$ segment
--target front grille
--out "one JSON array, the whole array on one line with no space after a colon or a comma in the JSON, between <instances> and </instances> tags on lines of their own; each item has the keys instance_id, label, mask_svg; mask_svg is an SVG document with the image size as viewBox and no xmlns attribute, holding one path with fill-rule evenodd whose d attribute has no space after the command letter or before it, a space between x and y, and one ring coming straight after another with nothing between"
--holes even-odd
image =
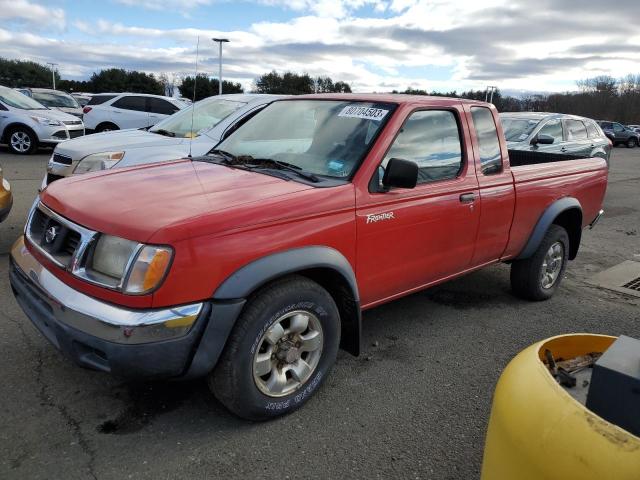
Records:
<instances>
[{"instance_id":1,"label":"front grille","mask_svg":"<svg viewBox=\"0 0 640 480\"><path fill-rule=\"evenodd\" d=\"M52 159L53 162L65 165L72 165L72 158L68 156L59 154L58 153L54 153Z\"/></svg>"},{"instance_id":2,"label":"front grille","mask_svg":"<svg viewBox=\"0 0 640 480\"><path fill-rule=\"evenodd\" d=\"M72 266L75 259L81 260L88 244L95 237L95 233L71 222L50 210L42 204L38 204L30 216L26 230L27 237L34 247L59 266L66 269Z\"/></svg>"},{"instance_id":3,"label":"front grille","mask_svg":"<svg viewBox=\"0 0 640 480\"><path fill-rule=\"evenodd\" d=\"M73 120L71 121L64 121L62 122L66 125L80 125L83 123L79 120Z\"/></svg>"},{"instance_id":4,"label":"front grille","mask_svg":"<svg viewBox=\"0 0 640 480\"><path fill-rule=\"evenodd\" d=\"M68 138L66 130L61 130L54 132L52 135L52 137L62 139L66 139Z\"/></svg>"},{"instance_id":5,"label":"front grille","mask_svg":"<svg viewBox=\"0 0 640 480\"><path fill-rule=\"evenodd\" d=\"M76 138L84 135L84 131L82 130L70 130L69 133L70 138Z\"/></svg>"}]
</instances>

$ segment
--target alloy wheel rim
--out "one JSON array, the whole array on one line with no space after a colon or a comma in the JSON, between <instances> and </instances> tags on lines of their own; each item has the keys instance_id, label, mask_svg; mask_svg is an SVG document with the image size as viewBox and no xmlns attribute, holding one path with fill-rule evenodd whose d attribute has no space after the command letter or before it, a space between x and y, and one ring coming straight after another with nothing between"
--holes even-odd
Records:
<instances>
[{"instance_id":1,"label":"alloy wheel rim","mask_svg":"<svg viewBox=\"0 0 640 480\"><path fill-rule=\"evenodd\" d=\"M11 135L10 142L12 147L16 150L23 153L29 150L31 146L31 139L27 133L19 131L15 132Z\"/></svg>"},{"instance_id":2,"label":"alloy wheel rim","mask_svg":"<svg viewBox=\"0 0 640 480\"><path fill-rule=\"evenodd\" d=\"M555 285L560 274L564 260L564 245L558 241L551 245L545 256L542 266L540 278L542 288L549 289Z\"/></svg>"},{"instance_id":3,"label":"alloy wheel rim","mask_svg":"<svg viewBox=\"0 0 640 480\"><path fill-rule=\"evenodd\" d=\"M316 370L322 354L323 344L323 335L321 323L316 315L310 312L302 310L296 310L279 317L260 338L253 360L253 376L257 387L264 394L270 397L280 397L288 395L297 390L306 383Z\"/></svg>"}]
</instances>

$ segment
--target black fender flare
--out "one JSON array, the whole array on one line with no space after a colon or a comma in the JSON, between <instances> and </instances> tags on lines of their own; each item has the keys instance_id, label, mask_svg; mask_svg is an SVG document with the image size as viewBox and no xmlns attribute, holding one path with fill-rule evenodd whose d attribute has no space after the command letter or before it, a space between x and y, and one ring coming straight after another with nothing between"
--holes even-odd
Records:
<instances>
[{"instance_id":1,"label":"black fender flare","mask_svg":"<svg viewBox=\"0 0 640 480\"><path fill-rule=\"evenodd\" d=\"M342 318L342 329L341 348L354 355L359 355L362 342L361 313L359 296L355 274L348 260L337 250L324 246L308 246L271 254L253 261L242 267L228 277L215 291L212 296L212 304L210 317L185 378L195 378L206 374L214 368L234 325L251 293L273 280L294 273L317 269L329 269L341 275L351 291L353 301L347 310L349 318Z\"/></svg>"},{"instance_id":2,"label":"black fender flare","mask_svg":"<svg viewBox=\"0 0 640 480\"><path fill-rule=\"evenodd\" d=\"M319 246L312 246L298 248L272 254L256 260L242 267L225 280L216 290L213 296L214 300L227 300L245 298L252 292L269 282L285 275L313 268L327 268L335 270L343 276L350 286L355 300L359 303L359 296L355 274L348 260L339 252L331 247Z\"/></svg>"},{"instance_id":3,"label":"black fender flare","mask_svg":"<svg viewBox=\"0 0 640 480\"><path fill-rule=\"evenodd\" d=\"M519 255L515 259L517 260L530 258L535 253L548 229L557 217L567 210L578 209L582 213L582 208L580 203L576 198L570 197L564 197L557 200L547 207L533 229L525 246ZM575 250L577 253L577 245Z\"/></svg>"}]
</instances>

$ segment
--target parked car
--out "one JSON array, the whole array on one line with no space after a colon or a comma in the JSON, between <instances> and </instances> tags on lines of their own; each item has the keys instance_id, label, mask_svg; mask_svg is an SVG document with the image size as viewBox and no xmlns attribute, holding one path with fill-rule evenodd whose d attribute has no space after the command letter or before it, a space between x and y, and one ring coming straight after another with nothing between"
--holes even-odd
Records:
<instances>
[{"instance_id":1,"label":"parked car","mask_svg":"<svg viewBox=\"0 0 640 480\"><path fill-rule=\"evenodd\" d=\"M75 98L73 96L61 91L57 90L41 88L23 88L18 90L25 95L29 96L43 105L52 109L57 109L80 118L82 118L83 114L82 108Z\"/></svg>"},{"instance_id":2,"label":"parked car","mask_svg":"<svg viewBox=\"0 0 640 480\"><path fill-rule=\"evenodd\" d=\"M627 127L635 132L640 134L640 125L627 125Z\"/></svg>"},{"instance_id":3,"label":"parked car","mask_svg":"<svg viewBox=\"0 0 640 480\"><path fill-rule=\"evenodd\" d=\"M67 142L56 147L48 164L47 171L42 187L62 177L106 169L179 159L189 155L196 156L205 155L224 137L229 135L240 124L265 106L282 96L258 94L232 94L211 97L197 102L194 108L183 109L147 130L143 129L134 129L101 133Z\"/></svg>"},{"instance_id":4,"label":"parked car","mask_svg":"<svg viewBox=\"0 0 640 480\"><path fill-rule=\"evenodd\" d=\"M578 116L554 113L526 112L515 112L513 113L501 113L500 118L509 150L516 150L560 154L566 154L568 159L573 155L604 158L609 165L612 146L611 142L594 120Z\"/></svg>"},{"instance_id":5,"label":"parked car","mask_svg":"<svg viewBox=\"0 0 640 480\"><path fill-rule=\"evenodd\" d=\"M187 104L176 99L157 95L132 93L123 93L121 94L106 94L94 95L83 109L83 119L87 128L96 132L102 132L122 129L151 127L160 121L182 109L186 108Z\"/></svg>"},{"instance_id":6,"label":"parked car","mask_svg":"<svg viewBox=\"0 0 640 480\"><path fill-rule=\"evenodd\" d=\"M91 99L93 95L94 94L79 92L74 92L76 93L71 93L71 96L73 96L81 107L84 107Z\"/></svg>"},{"instance_id":7,"label":"parked car","mask_svg":"<svg viewBox=\"0 0 640 480\"><path fill-rule=\"evenodd\" d=\"M583 229L599 219L609 171L603 158L588 158L554 163L558 156L547 155L548 164L512 168L495 106L483 102L418 96L329 94L277 100L258 112L206 156L74 177L54 183L41 192L28 218L24 234L11 249L10 276L12 289L26 314L49 341L79 364L130 379L207 377L214 394L228 409L245 419L263 420L290 412L304 404L328 377L340 346L355 355L361 351L361 311L494 263L510 262L512 288L517 295L532 300L549 299L559 287L569 260L576 258Z\"/></svg>"},{"instance_id":8,"label":"parked car","mask_svg":"<svg viewBox=\"0 0 640 480\"><path fill-rule=\"evenodd\" d=\"M0 166L0 222L5 220L9 214L12 207L13 201L11 187L9 183L3 176L2 168Z\"/></svg>"},{"instance_id":9,"label":"parked car","mask_svg":"<svg viewBox=\"0 0 640 480\"><path fill-rule=\"evenodd\" d=\"M602 121L598 121L597 123L612 141L614 146L621 144L625 145L629 148L633 148L640 145L640 134L618 122Z\"/></svg>"},{"instance_id":10,"label":"parked car","mask_svg":"<svg viewBox=\"0 0 640 480\"><path fill-rule=\"evenodd\" d=\"M39 145L48 146L53 145L69 139L84 135L84 126L82 121L76 117L58 110L52 110L33 99L7 87L0 86L0 143L6 143L12 153L21 154L28 154L34 152Z\"/></svg>"}]
</instances>

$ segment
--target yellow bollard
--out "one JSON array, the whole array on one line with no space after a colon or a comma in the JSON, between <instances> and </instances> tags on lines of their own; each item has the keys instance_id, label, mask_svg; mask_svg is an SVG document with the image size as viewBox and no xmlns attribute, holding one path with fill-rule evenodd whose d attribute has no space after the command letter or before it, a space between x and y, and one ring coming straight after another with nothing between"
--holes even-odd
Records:
<instances>
[{"instance_id":1,"label":"yellow bollard","mask_svg":"<svg viewBox=\"0 0 640 480\"><path fill-rule=\"evenodd\" d=\"M602 419L572 397L558 384L542 361L546 349L551 350L556 358L561 357L566 359L594 352L604 352L615 341L615 337L586 334L570 334L551 338L532 345L517 355L504 370L496 388L485 446L481 480L640 480L640 438Z\"/></svg>"}]
</instances>

